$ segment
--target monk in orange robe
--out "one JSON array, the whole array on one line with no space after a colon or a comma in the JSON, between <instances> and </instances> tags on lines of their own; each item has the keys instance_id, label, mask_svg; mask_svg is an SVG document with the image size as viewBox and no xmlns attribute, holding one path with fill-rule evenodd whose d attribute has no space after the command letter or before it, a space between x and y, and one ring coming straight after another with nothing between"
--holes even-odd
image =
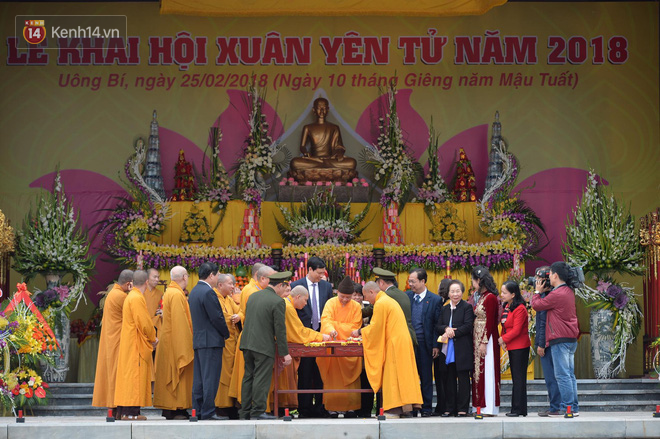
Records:
<instances>
[{"instance_id":1,"label":"monk in orange robe","mask_svg":"<svg viewBox=\"0 0 660 439\"><path fill-rule=\"evenodd\" d=\"M219 386L215 399L215 405L218 409L218 415L222 416L226 416L232 419L238 419L238 410L236 406L236 399L229 396L229 388L235 361L237 342L240 333L236 324L239 308L233 299L232 294L235 287L235 280L231 274L218 274L218 286L214 290L218 297L230 336L225 342L222 359L222 367Z\"/></svg>"},{"instance_id":2,"label":"monk in orange robe","mask_svg":"<svg viewBox=\"0 0 660 439\"><path fill-rule=\"evenodd\" d=\"M152 320L149 315L144 297L144 291L146 291L148 275L146 271L139 270L134 272L133 279L133 289L129 292L123 305L122 326L120 340L115 391L115 402L117 406L117 416L122 420L146 420L145 416L140 415L140 407L152 405L151 388L151 380L153 365L152 353L158 342Z\"/></svg>"},{"instance_id":3,"label":"monk in orange robe","mask_svg":"<svg viewBox=\"0 0 660 439\"><path fill-rule=\"evenodd\" d=\"M257 280L255 286L248 288L249 285L244 288L241 293L240 308L238 318L231 320L236 323L239 321L244 325L247 304L250 296L258 291L262 290L268 286L270 281L269 276L276 272L270 267L265 265L256 272ZM245 369L245 364L242 351L239 349L242 333L237 340L234 364L229 390L229 396L236 398L239 403L241 402L242 383Z\"/></svg>"},{"instance_id":4,"label":"monk in orange robe","mask_svg":"<svg viewBox=\"0 0 660 439\"><path fill-rule=\"evenodd\" d=\"M127 292L132 288L133 270L123 270L120 274L117 282L105 297L97 362L92 405L96 407L105 407L113 409L117 406L114 402L117 365L119 350L120 335L122 326L122 311L124 302L127 296Z\"/></svg>"},{"instance_id":5,"label":"monk in orange robe","mask_svg":"<svg viewBox=\"0 0 660 439\"><path fill-rule=\"evenodd\" d=\"M410 412L416 406L421 407L422 398L413 345L408 328L407 320L399 304L385 293L380 290L375 282L369 282L363 286L364 298L374 305L370 325L355 332L354 336L361 335L364 352L365 369L372 388L375 393L382 389L383 407L388 417L398 418L401 414Z\"/></svg>"},{"instance_id":6,"label":"monk in orange robe","mask_svg":"<svg viewBox=\"0 0 660 439\"><path fill-rule=\"evenodd\" d=\"M357 330L362 326L362 307L351 298L354 291L353 283L349 277L345 277L339 284L337 297L331 298L326 303L321 318L321 333L330 335L333 340L347 340ZM326 389L360 389L360 376L362 369L362 359L358 357L318 357L317 362L322 380ZM325 393L324 398L324 404L326 409L331 412L331 417L338 417L338 412L347 412L344 417L358 417L353 411L361 408L360 393Z\"/></svg>"},{"instance_id":7,"label":"monk in orange robe","mask_svg":"<svg viewBox=\"0 0 660 439\"><path fill-rule=\"evenodd\" d=\"M170 271L171 282L163 296L162 318L163 322L159 335L159 342L156 353L154 395L153 406L162 409L163 416L167 419L189 419L187 409L192 407L193 364L194 356L192 322L189 306L184 292L188 283L188 274L185 268L181 266L175 266Z\"/></svg>"},{"instance_id":8,"label":"monk in orange robe","mask_svg":"<svg viewBox=\"0 0 660 439\"><path fill-rule=\"evenodd\" d=\"M147 271L149 276L147 283L147 289L144 294L148 312L151 317L157 332L157 336L162 324L162 312L160 309L161 301L163 297L163 292L158 287L160 280L159 271L153 268L151 268Z\"/></svg>"}]
</instances>

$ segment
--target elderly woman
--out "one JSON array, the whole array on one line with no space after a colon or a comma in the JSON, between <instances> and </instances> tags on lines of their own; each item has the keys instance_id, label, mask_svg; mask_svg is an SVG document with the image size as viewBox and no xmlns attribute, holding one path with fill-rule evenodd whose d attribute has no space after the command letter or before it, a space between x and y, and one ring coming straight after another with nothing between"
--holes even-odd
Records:
<instances>
[{"instance_id":1,"label":"elderly woman","mask_svg":"<svg viewBox=\"0 0 660 439\"><path fill-rule=\"evenodd\" d=\"M498 341L500 346L508 351L513 385L511 412L506 415L510 417L527 416L526 372L528 363L529 352L531 343L528 332L528 315L524 299L517 283L513 281L506 281L501 288L501 298L505 308L501 319L502 331Z\"/></svg>"},{"instance_id":2,"label":"elderly woman","mask_svg":"<svg viewBox=\"0 0 660 439\"><path fill-rule=\"evenodd\" d=\"M499 413L500 397L500 349L497 342L498 338L499 314L499 302L496 293L498 289L492 276L485 266L475 266L472 271L472 286L476 290L473 295L475 320L473 333L474 341L474 368L472 384L472 401L473 409L481 408L481 413L485 416L495 416Z\"/></svg>"},{"instance_id":3,"label":"elderly woman","mask_svg":"<svg viewBox=\"0 0 660 439\"><path fill-rule=\"evenodd\" d=\"M473 368L473 329L474 315L472 306L462 299L465 289L463 283L454 279L449 285L448 291L449 303L443 307L436 329L441 336L443 347L444 359L446 366L445 410L442 414L443 417L454 415L463 417L467 415L470 397L470 372Z\"/></svg>"}]
</instances>

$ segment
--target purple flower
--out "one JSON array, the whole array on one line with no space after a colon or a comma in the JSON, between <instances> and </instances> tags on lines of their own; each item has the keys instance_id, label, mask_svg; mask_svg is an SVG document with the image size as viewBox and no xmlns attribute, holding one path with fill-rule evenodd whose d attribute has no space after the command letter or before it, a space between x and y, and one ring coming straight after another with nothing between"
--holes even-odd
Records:
<instances>
[{"instance_id":1,"label":"purple flower","mask_svg":"<svg viewBox=\"0 0 660 439\"><path fill-rule=\"evenodd\" d=\"M623 292L617 296L614 300L613 305L618 309L623 309L627 304L629 300L628 296L624 293Z\"/></svg>"},{"instance_id":2,"label":"purple flower","mask_svg":"<svg viewBox=\"0 0 660 439\"><path fill-rule=\"evenodd\" d=\"M606 292L609 298L615 298L619 296L623 291L621 287L616 284L612 284L607 287Z\"/></svg>"}]
</instances>

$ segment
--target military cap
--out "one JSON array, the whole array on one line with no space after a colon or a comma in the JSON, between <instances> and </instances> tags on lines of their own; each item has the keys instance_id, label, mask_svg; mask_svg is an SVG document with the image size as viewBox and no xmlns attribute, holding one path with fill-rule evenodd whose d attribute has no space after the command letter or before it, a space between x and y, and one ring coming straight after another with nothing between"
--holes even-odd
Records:
<instances>
[{"instance_id":1,"label":"military cap","mask_svg":"<svg viewBox=\"0 0 660 439\"><path fill-rule=\"evenodd\" d=\"M383 269L378 267L374 267L376 268L373 268L373 274L379 278L383 279L384 280L388 280L394 281L396 278L396 274L388 270Z\"/></svg>"},{"instance_id":2,"label":"military cap","mask_svg":"<svg viewBox=\"0 0 660 439\"><path fill-rule=\"evenodd\" d=\"M275 272L268 276L269 279L274 281L285 282L289 280L292 276L292 272L290 271L286 271L282 272Z\"/></svg>"}]
</instances>

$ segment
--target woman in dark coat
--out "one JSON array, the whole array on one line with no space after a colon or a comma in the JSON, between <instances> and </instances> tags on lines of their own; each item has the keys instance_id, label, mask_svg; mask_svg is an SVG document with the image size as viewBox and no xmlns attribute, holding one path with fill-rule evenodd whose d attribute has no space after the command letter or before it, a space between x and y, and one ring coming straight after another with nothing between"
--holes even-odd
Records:
<instances>
[{"instance_id":1,"label":"woman in dark coat","mask_svg":"<svg viewBox=\"0 0 660 439\"><path fill-rule=\"evenodd\" d=\"M473 330L474 314L472 306L462 299L465 289L464 285L459 280L453 280L449 285L449 303L443 307L436 329L441 336L447 369L447 379L445 412L441 416L467 416L470 397L470 373L474 367L473 344Z\"/></svg>"}]
</instances>

